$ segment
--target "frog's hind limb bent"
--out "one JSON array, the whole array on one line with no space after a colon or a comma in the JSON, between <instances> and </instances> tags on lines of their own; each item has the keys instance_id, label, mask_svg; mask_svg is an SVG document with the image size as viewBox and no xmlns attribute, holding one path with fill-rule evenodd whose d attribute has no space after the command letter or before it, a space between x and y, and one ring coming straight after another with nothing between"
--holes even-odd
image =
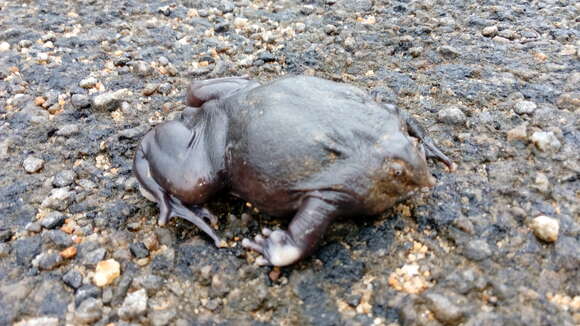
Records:
<instances>
[{"instance_id":1,"label":"frog's hind limb bent","mask_svg":"<svg viewBox=\"0 0 580 326\"><path fill-rule=\"evenodd\" d=\"M201 107L206 102L228 96L242 89L248 89L260 86L258 82L250 80L246 75L241 77L229 77L212 79L200 81L193 81L187 89L186 102L187 105L193 107Z\"/></svg>"}]
</instances>

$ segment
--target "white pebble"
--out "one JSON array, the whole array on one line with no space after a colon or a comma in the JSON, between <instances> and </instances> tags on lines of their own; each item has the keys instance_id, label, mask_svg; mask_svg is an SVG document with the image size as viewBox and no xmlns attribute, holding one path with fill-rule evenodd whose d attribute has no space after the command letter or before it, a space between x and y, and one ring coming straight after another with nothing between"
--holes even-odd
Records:
<instances>
[{"instance_id":1,"label":"white pebble","mask_svg":"<svg viewBox=\"0 0 580 326\"><path fill-rule=\"evenodd\" d=\"M79 82L79 86L86 89L93 88L97 83L98 82L96 78L92 77L89 77L84 79Z\"/></svg>"},{"instance_id":2,"label":"white pebble","mask_svg":"<svg viewBox=\"0 0 580 326\"><path fill-rule=\"evenodd\" d=\"M534 102L522 100L515 103L514 107L514 111L519 114L531 114L536 110L537 106Z\"/></svg>"},{"instance_id":3,"label":"white pebble","mask_svg":"<svg viewBox=\"0 0 580 326\"><path fill-rule=\"evenodd\" d=\"M530 226L534 233L536 237L544 241L549 242L554 242L557 240L559 231L559 222L557 219L547 216L542 216L535 217L531 222Z\"/></svg>"},{"instance_id":4,"label":"white pebble","mask_svg":"<svg viewBox=\"0 0 580 326\"><path fill-rule=\"evenodd\" d=\"M556 137L553 132L548 132L538 131L533 133L531 140L536 146L540 150L545 152L552 151L556 151L560 149L561 145L560 141Z\"/></svg>"},{"instance_id":5,"label":"white pebble","mask_svg":"<svg viewBox=\"0 0 580 326\"><path fill-rule=\"evenodd\" d=\"M4 52L10 50L10 43L3 41L5 42L0 42L0 52Z\"/></svg>"},{"instance_id":6,"label":"white pebble","mask_svg":"<svg viewBox=\"0 0 580 326\"><path fill-rule=\"evenodd\" d=\"M32 156L28 156L23 162L23 166L25 170L29 173L34 173L38 172L42 168L44 164L44 160Z\"/></svg>"}]
</instances>

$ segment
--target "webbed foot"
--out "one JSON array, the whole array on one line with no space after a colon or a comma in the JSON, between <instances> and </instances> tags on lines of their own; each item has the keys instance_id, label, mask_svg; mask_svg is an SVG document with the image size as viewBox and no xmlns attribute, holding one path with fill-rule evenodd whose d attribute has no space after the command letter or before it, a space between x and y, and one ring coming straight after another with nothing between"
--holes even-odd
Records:
<instances>
[{"instance_id":1,"label":"webbed foot","mask_svg":"<svg viewBox=\"0 0 580 326\"><path fill-rule=\"evenodd\" d=\"M292 237L288 232L281 230L272 231L266 228L262 229L262 235L255 236L254 240L247 239L243 239L242 244L243 247L257 252L261 254L255 262L259 265L263 265L286 266L294 263L302 257L303 251L296 244Z\"/></svg>"}]
</instances>

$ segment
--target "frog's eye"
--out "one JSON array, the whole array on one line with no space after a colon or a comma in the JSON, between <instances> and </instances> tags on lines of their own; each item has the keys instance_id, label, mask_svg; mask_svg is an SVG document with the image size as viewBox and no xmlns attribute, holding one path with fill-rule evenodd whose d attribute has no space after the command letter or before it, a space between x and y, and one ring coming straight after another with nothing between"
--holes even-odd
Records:
<instances>
[{"instance_id":1,"label":"frog's eye","mask_svg":"<svg viewBox=\"0 0 580 326\"><path fill-rule=\"evenodd\" d=\"M404 175L405 171L403 165L399 163L395 162L391 165L389 173L393 176L396 177L400 177Z\"/></svg>"}]
</instances>

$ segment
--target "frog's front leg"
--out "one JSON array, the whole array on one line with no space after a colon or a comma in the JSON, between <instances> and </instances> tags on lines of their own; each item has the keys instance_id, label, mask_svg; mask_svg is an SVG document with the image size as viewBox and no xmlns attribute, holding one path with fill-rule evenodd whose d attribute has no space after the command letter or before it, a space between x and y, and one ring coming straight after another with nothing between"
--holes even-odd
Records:
<instances>
[{"instance_id":1,"label":"frog's front leg","mask_svg":"<svg viewBox=\"0 0 580 326\"><path fill-rule=\"evenodd\" d=\"M414 119L408 115L403 115L410 136L417 138L421 141L424 146L425 150L426 157L434 159L439 161L443 163L448 167L450 171L454 171L456 168L456 164L440 150L430 137L426 133L422 126Z\"/></svg>"},{"instance_id":2,"label":"frog's front leg","mask_svg":"<svg viewBox=\"0 0 580 326\"><path fill-rule=\"evenodd\" d=\"M148 160L145 158L145 154L142 149L139 149L134 160L134 170L140 184L140 191L147 199L156 202L159 207L159 213L158 224L162 226L166 224L171 217L180 217L194 224L209 236L214 242L217 247L224 247L224 242L214 231L211 226L207 224L206 220L212 224L217 223L217 218L206 209L198 205L184 205L182 201L175 197L160 186L152 176Z\"/></svg>"},{"instance_id":3,"label":"frog's front leg","mask_svg":"<svg viewBox=\"0 0 580 326\"><path fill-rule=\"evenodd\" d=\"M332 192L328 193L315 193L309 194L303 202L299 210L291 222L288 231L279 230L273 231L266 229L263 230L262 235L257 235L254 240L246 239L242 240L242 245L246 248L258 252L262 255L255 261L260 265L286 266L296 262L302 258L308 256L313 252L326 230L328 226L338 214L339 210L339 204L338 200L342 195Z\"/></svg>"}]
</instances>

